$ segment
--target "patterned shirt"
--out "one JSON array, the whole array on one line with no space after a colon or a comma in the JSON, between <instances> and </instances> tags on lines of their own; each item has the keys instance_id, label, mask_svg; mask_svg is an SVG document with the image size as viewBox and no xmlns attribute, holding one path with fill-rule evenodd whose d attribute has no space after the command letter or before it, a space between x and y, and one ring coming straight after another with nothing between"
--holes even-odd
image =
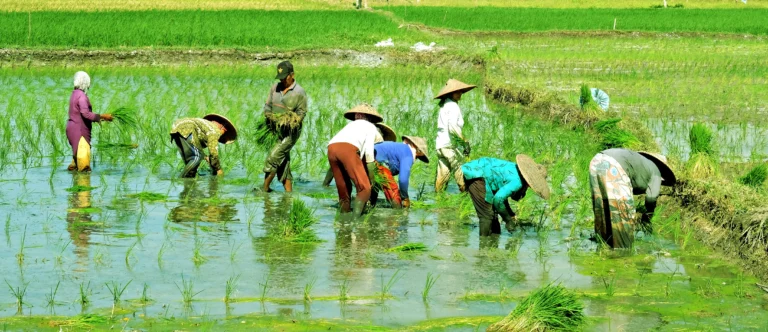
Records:
<instances>
[{"instance_id":1,"label":"patterned shirt","mask_svg":"<svg viewBox=\"0 0 768 332\"><path fill-rule=\"evenodd\" d=\"M210 154L210 165L214 172L221 170L219 161L218 150L219 139L222 134L221 130L212 122L201 118L183 118L175 121L172 126L170 134L179 133L184 139L192 135L190 143L199 150L202 151L207 147Z\"/></svg>"},{"instance_id":2,"label":"patterned shirt","mask_svg":"<svg viewBox=\"0 0 768 332\"><path fill-rule=\"evenodd\" d=\"M270 92L263 109L265 116L269 117L278 114L288 112L294 112L303 120L307 112L307 96L305 90L295 82L283 93L285 89L281 83L277 83L271 87Z\"/></svg>"},{"instance_id":3,"label":"patterned shirt","mask_svg":"<svg viewBox=\"0 0 768 332\"><path fill-rule=\"evenodd\" d=\"M509 197L513 195L523 188L523 181L517 166L514 162L491 158L480 158L461 165L465 179L469 180L479 178L484 178L486 189L485 201L492 204L497 211L504 211L504 201Z\"/></svg>"}]
</instances>

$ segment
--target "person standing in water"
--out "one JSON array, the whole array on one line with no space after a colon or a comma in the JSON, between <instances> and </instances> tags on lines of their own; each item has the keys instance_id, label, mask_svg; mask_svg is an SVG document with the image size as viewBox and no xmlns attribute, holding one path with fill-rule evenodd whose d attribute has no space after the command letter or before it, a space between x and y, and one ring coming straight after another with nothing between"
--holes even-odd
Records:
<instances>
[{"instance_id":1,"label":"person standing in water","mask_svg":"<svg viewBox=\"0 0 768 332\"><path fill-rule=\"evenodd\" d=\"M408 192L411 170L416 159L420 160L425 163L429 163L428 157L425 153L427 149L426 141L423 138L414 136L402 136L402 143L394 142L383 142L374 145L375 157L378 164L378 171L385 179L385 183L381 184L381 189L384 193L386 198L394 208L409 208L411 204ZM376 204L379 188L374 184L371 200L373 206ZM393 176L399 176L397 182L395 182Z\"/></svg>"},{"instance_id":2,"label":"person standing in water","mask_svg":"<svg viewBox=\"0 0 768 332\"><path fill-rule=\"evenodd\" d=\"M455 179L460 191L464 193L465 187L461 167L464 161L464 157L470 155L470 148L469 144L463 135L462 130L464 123L463 116L458 104L463 94L475 88L475 85L469 85L454 79L450 79L435 98L440 100L439 104L440 108L438 117L436 146L438 158L438 162L437 175L435 185L435 191L439 192L444 190L451 176ZM464 145L463 151L459 150L458 144Z\"/></svg>"},{"instance_id":3,"label":"person standing in water","mask_svg":"<svg viewBox=\"0 0 768 332\"><path fill-rule=\"evenodd\" d=\"M112 121L113 119L112 114L98 114L92 112L92 106L87 95L88 90L90 89L91 83L89 75L83 71L78 71L74 77L74 88L69 101L69 115L66 127L66 134L73 153L73 158L72 162L67 169L71 171L87 172L91 170L90 164L91 156L91 134L93 122Z\"/></svg>"},{"instance_id":4,"label":"person standing in water","mask_svg":"<svg viewBox=\"0 0 768 332\"><path fill-rule=\"evenodd\" d=\"M292 192L292 175L290 167L290 152L297 142L300 136L303 120L307 112L307 96L305 90L296 83L293 65L288 61L284 61L278 64L276 79L281 80L271 88L266 102L263 109L268 125L277 133L278 141L270 151L263 170L265 174L263 186L263 192L271 192L270 185L275 177L282 183L286 192Z\"/></svg>"},{"instance_id":5,"label":"person standing in water","mask_svg":"<svg viewBox=\"0 0 768 332\"><path fill-rule=\"evenodd\" d=\"M218 143L227 144L234 142L237 137L237 131L234 125L226 117L216 114L209 114L201 118L187 118L179 119L174 122L170 131L171 140L175 143L184 162L185 166L181 173L181 177L195 177L200 163L204 159L210 164L213 174L218 175L223 175L219 160ZM202 151L207 147L210 155L207 158Z\"/></svg>"}]
</instances>

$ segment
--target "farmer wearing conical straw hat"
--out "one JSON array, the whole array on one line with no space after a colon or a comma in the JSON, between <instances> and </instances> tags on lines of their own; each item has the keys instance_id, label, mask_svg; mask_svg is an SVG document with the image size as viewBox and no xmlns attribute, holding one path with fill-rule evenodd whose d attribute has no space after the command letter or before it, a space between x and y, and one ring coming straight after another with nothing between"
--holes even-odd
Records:
<instances>
[{"instance_id":1,"label":"farmer wearing conical straw hat","mask_svg":"<svg viewBox=\"0 0 768 332\"><path fill-rule=\"evenodd\" d=\"M81 172L90 171L91 147L91 131L93 122L112 121L113 119L112 114L97 114L92 112L92 106L87 95L87 93L91 85L89 74L79 70L74 77L74 88L69 101L69 116L66 127L66 134L73 153L73 162L68 166L68 170L72 171L76 170Z\"/></svg>"},{"instance_id":2,"label":"farmer wearing conical straw hat","mask_svg":"<svg viewBox=\"0 0 768 332\"><path fill-rule=\"evenodd\" d=\"M175 143L185 164L185 166L181 173L181 177L192 177L196 176L198 167L204 158L209 163L214 174L219 175L223 174L220 164L218 150L218 143L229 144L235 141L237 137L237 132L236 128L230 120L223 116L216 114L209 114L201 118L184 118L174 121L170 133L171 140ZM209 157L205 157L203 151L206 147L209 151Z\"/></svg>"},{"instance_id":3,"label":"farmer wearing conical straw hat","mask_svg":"<svg viewBox=\"0 0 768 332\"><path fill-rule=\"evenodd\" d=\"M276 176L283 185L286 192L292 192L292 174L290 168L290 152L300 136L303 120L307 112L307 96L305 90L295 82L293 65L288 61L284 61L278 64L276 79L280 80L278 84L273 85L263 109L264 115L270 127L274 130L278 137L278 141L270 151L264 165L265 180L263 186L264 192L269 192L271 183Z\"/></svg>"},{"instance_id":4,"label":"farmer wearing conical straw hat","mask_svg":"<svg viewBox=\"0 0 768 332\"><path fill-rule=\"evenodd\" d=\"M653 215L661 186L673 186L676 182L676 177L667 163L665 157L654 153L640 152L617 148L602 151L593 158L589 166L590 182L595 220L595 232L600 239L613 248L630 248L634 240L635 223L635 203L633 195L645 194L645 212L641 217L641 223L650 227L650 220Z\"/></svg>"},{"instance_id":5,"label":"farmer wearing conical straw hat","mask_svg":"<svg viewBox=\"0 0 768 332\"><path fill-rule=\"evenodd\" d=\"M463 94L475 88L475 85L469 85L454 79L450 79L435 98L440 100L439 105L440 107L438 119L436 145L438 161L437 175L435 185L436 193L444 190L452 174L461 192L465 190L464 180L461 171L461 166L463 162L463 158L462 154L467 157L470 153L470 147L468 141L463 137L462 130L464 123L463 116L458 104ZM463 151L458 150L460 146L463 146Z\"/></svg>"},{"instance_id":6,"label":"farmer wearing conical straw hat","mask_svg":"<svg viewBox=\"0 0 768 332\"><path fill-rule=\"evenodd\" d=\"M411 169L416 159L429 164L429 160L426 154L427 148L426 142L423 138L414 136L402 136L403 143L391 142L383 142L374 145L375 157L377 162L378 174L382 175L385 180L383 184L374 184L373 192L371 199L372 205L376 204L379 189L383 190L387 200L396 208L410 208L410 201L408 192ZM398 182L394 182L393 175L399 175Z\"/></svg>"},{"instance_id":7,"label":"farmer wearing conical straw hat","mask_svg":"<svg viewBox=\"0 0 768 332\"><path fill-rule=\"evenodd\" d=\"M532 189L536 194L545 199L549 199L549 189L546 179L547 170L525 154L518 154L515 162L491 158L480 158L462 165L463 176L469 193L475 207L479 220L479 229L481 237L493 234L500 234L501 230L496 214L500 215L505 223L507 230L511 232L516 224L515 215L508 203L507 197L517 201L524 197L528 188Z\"/></svg>"},{"instance_id":8,"label":"farmer wearing conical straw hat","mask_svg":"<svg viewBox=\"0 0 768 332\"><path fill-rule=\"evenodd\" d=\"M331 139L328 145L328 159L336 184L341 212L348 212L353 211L355 216L361 215L371 195L371 185L376 170L374 146L378 132L374 123L379 123L384 119L371 105L361 104L346 112L344 116L353 121L349 123ZM351 203L352 182L357 190L354 204Z\"/></svg>"}]
</instances>

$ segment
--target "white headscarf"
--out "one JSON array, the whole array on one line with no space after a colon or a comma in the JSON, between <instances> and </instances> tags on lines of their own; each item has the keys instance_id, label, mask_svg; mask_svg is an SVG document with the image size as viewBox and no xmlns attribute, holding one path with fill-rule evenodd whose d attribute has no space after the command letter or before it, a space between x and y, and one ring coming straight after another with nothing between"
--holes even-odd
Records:
<instances>
[{"instance_id":1,"label":"white headscarf","mask_svg":"<svg viewBox=\"0 0 768 332\"><path fill-rule=\"evenodd\" d=\"M91 84L89 75L85 72L83 71L79 71L75 73L74 78L74 88L79 89L85 92L89 89Z\"/></svg>"}]
</instances>

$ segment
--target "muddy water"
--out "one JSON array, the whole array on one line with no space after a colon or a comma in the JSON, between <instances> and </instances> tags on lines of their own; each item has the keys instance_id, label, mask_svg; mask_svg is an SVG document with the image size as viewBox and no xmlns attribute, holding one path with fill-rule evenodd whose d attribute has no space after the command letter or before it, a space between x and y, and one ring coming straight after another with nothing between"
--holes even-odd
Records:
<instances>
[{"instance_id":1,"label":"muddy water","mask_svg":"<svg viewBox=\"0 0 768 332\"><path fill-rule=\"evenodd\" d=\"M641 238L635 255L615 256L600 254L585 234L570 236L571 225L564 222L562 230L540 231L526 229L489 241L480 241L471 218L457 218L456 210L415 209L409 212L378 209L365 221L336 217L332 188L324 188L313 182L298 183L298 195L253 193L251 185L204 177L194 180L173 179L173 174L151 175L136 171L125 177L116 165L104 165L91 174L75 175L61 170L49 181L46 167L13 172L0 183L0 207L3 212L5 249L0 252L4 279L13 286L29 283L21 315L68 315L109 311L114 300L104 283L130 283L122 297L125 310L151 317L185 317L202 315L217 318L256 313L314 319L323 318L347 320L401 328L427 320L461 316L504 316L515 306L515 297L549 282L559 282L585 294L591 330L629 330L676 326L692 329L702 323L677 319L674 306L661 310L652 304L659 295L638 285L636 269L645 268L647 287L662 287L660 280L670 279L676 295L668 299L704 309L738 301L740 308L728 313L732 326L754 326L754 318L766 316L756 298L734 299L720 283L731 283L738 272L724 263L692 249L687 256L671 241L652 237ZM283 217L294 198L306 201L320 221L312 228L322 243L296 244L275 239L273 224ZM378 296L382 275L385 281L398 269L404 277L390 289L394 298L382 301ZM423 242L429 249L426 253L394 254L386 249L410 242ZM703 279L714 280L720 296L709 299L696 296L697 286ZM240 275L234 296L237 302L226 305L223 301L226 279ZM0 298L2 316L18 314L14 300L8 292ZM195 300L188 306L182 302L182 278L194 283ZM425 302L421 294L428 273L440 276ZM168 196L160 201L142 201L130 195L139 192L150 192ZM604 278L616 274L614 298L604 296ZM86 306L77 301L81 284L90 284L90 302ZM46 294L60 282L55 306L46 307ZM303 287L315 279L311 302L303 302ZM153 302L143 305L138 303L144 283ZM347 284L349 300L339 301L339 288ZM73 194L65 190L76 185L95 188ZM24 238L23 261L17 258ZM709 323L726 322L717 315ZM261 301L264 282L267 286L265 300ZM227 175L236 180L241 174Z\"/></svg>"},{"instance_id":2,"label":"muddy water","mask_svg":"<svg viewBox=\"0 0 768 332\"><path fill-rule=\"evenodd\" d=\"M333 131L345 123L339 115L352 100L371 100L400 133L433 137L434 102L429 101L443 77L410 77L435 73L425 70L404 76L391 69L362 70L346 69L332 80L328 68L310 69L301 81L310 92L311 115L295 154L296 194L252 192L260 175L263 153L245 133L235 145L222 148L225 177L178 180L178 155L163 138L172 119L217 108L236 119L246 134L257 113L243 110L258 110L264 98L258 87L269 86L269 80L255 81L231 68L189 72L157 69L134 72L101 68L98 88L90 93L98 110L136 104L141 118L152 120L128 138L139 144L139 149L106 148L99 144L123 142L106 126L95 129L94 173L76 176L63 170L69 160L60 114L69 92L66 79L71 73L60 69L3 76L12 91L0 104L0 114L25 136L13 136L0 181L0 272L11 287L29 286L20 311L10 290L0 291L0 313L2 317L93 314L109 316L191 319L202 317L221 319L256 314L310 321L320 319L399 328L457 317L489 317L495 322L514 308L520 297L547 283L558 282L578 292L585 303L589 330L702 329L760 329L766 320L765 301L750 279L693 240L675 224L664 226L666 236L641 236L632 254L603 252L589 239L591 226L580 213L584 199L553 186L556 199L569 200L561 221L544 218L544 229L529 227L489 240L479 240L475 217L458 204L445 204L430 193L434 167L417 166L412 179L412 198L424 183L423 205L410 211L376 210L363 221L336 216L334 188L322 188L318 182L326 168L322 148ZM520 151L554 163L552 178L571 179L573 157L586 149L577 144L577 135L516 115L502 122L481 94L472 92L462 99L468 136L474 140L473 152L507 158ZM282 241L275 227L295 198L305 201L319 221L312 228L321 243L301 244ZM429 249L422 253L400 254L387 251L391 247L422 241ZM113 298L105 284L130 282L113 314ZM392 298L381 300L381 283L396 273L403 275L391 288ZM228 278L239 276L231 304L223 303ZM194 301L185 306L181 290L185 282L193 282ZM429 273L439 278L425 301L421 295ZM18 112L31 109L47 115L44 121L31 121ZM53 306L47 306L47 295L60 283ZM382 89L368 89L362 80L380 81ZM309 301L303 301L304 287L314 282ZM145 283L151 302L140 303ZM88 295L88 303L79 302L81 285ZM348 289L346 301L340 300L340 288ZM555 169L567 170L569 174L555 174ZM66 191L78 185L81 192ZM578 188L577 180L567 186Z\"/></svg>"}]
</instances>

